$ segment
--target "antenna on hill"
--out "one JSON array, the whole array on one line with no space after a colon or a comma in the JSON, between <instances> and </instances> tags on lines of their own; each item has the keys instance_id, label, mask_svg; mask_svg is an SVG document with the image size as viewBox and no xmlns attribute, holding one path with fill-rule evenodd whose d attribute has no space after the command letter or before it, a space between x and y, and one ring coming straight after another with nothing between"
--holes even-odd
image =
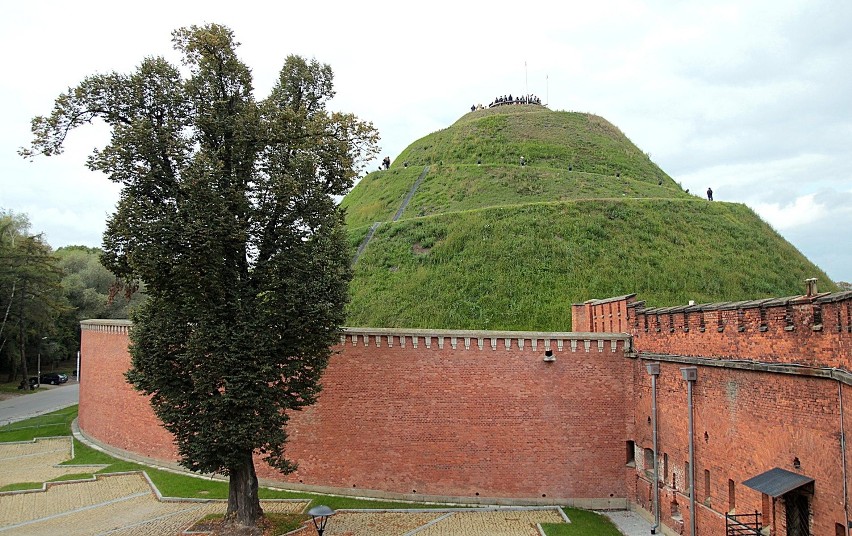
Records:
<instances>
[{"instance_id":1,"label":"antenna on hill","mask_svg":"<svg viewBox=\"0 0 852 536\"><path fill-rule=\"evenodd\" d=\"M546 75L546 101L545 106L548 106L549 104L549 75L550 74Z\"/></svg>"},{"instance_id":2,"label":"antenna on hill","mask_svg":"<svg viewBox=\"0 0 852 536\"><path fill-rule=\"evenodd\" d=\"M527 66L527 62L525 59L525 92L528 96L529 93L528 88L528 75Z\"/></svg>"}]
</instances>

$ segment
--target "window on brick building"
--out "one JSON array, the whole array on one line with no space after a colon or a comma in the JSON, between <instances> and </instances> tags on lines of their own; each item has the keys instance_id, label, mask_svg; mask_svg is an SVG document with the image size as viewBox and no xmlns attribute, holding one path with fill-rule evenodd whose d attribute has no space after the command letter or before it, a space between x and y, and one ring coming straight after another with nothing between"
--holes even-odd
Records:
<instances>
[{"instance_id":1,"label":"window on brick building","mask_svg":"<svg viewBox=\"0 0 852 536\"><path fill-rule=\"evenodd\" d=\"M685 462L684 469L684 491L686 495L690 495L691 479L690 470L690 466L689 462Z\"/></svg>"},{"instance_id":2,"label":"window on brick building","mask_svg":"<svg viewBox=\"0 0 852 536\"><path fill-rule=\"evenodd\" d=\"M711 483L710 472L707 468L704 471L704 490L705 504L709 505L711 496Z\"/></svg>"},{"instance_id":3,"label":"window on brick building","mask_svg":"<svg viewBox=\"0 0 852 536\"><path fill-rule=\"evenodd\" d=\"M736 491L735 484L734 480L730 479L728 481L728 509L729 513L734 513L736 508Z\"/></svg>"},{"instance_id":4,"label":"window on brick building","mask_svg":"<svg viewBox=\"0 0 852 536\"><path fill-rule=\"evenodd\" d=\"M631 440L626 442L626 464L630 466L635 467L635 442Z\"/></svg>"},{"instance_id":5,"label":"window on brick building","mask_svg":"<svg viewBox=\"0 0 852 536\"><path fill-rule=\"evenodd\" d=\"M644 451L644 468L646 472L652 473L654 468L654 454L653 449L647 448Z\"/></svg>"},{"instance_id":6,"label":"window on brick building","mask_svg":"<svg viewBox=\"0 0 852 536\"><path fill-rule=\"evenodd\" d=\"M669 472L668 459L668 455L664 452L663 459L663 478L664 482L668 482Z\"/></svg>"},{"instance_id":7,"label":"window on brick building","mask_svg":"<svg viewBox=\"0 0 852 536\"><path fill-rule=\"evenodd\" d=\"M835 536L847 536L847 532L844 528L843 524L839 523L835 523Z\"/></svg>"}]
</instances>

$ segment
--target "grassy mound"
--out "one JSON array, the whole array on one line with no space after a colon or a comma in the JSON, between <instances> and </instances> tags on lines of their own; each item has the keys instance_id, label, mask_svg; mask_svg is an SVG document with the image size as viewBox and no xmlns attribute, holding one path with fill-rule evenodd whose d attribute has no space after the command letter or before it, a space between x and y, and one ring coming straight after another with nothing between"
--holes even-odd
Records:
<instances>
[{"instance_id":1,"label":"grassy mound","mask_svg":"<svg viewBox=\"0 0 852 536\"><path fill-rule=\"evenodd\" d=\"M387 171L370 173L344 200L353 248L361 242L372 222L382 222L355 268L348 322L351 326L570 331L570 305L574 302L635 292L653 305L752 299L801 293L806 277L818 277L824 290L832 288L829 278L744 205L705 201L685 192L615 127L597 116L553 111L537 106L512 106L466 114L452 126L413 142ZM430 169L398 222L389 223L426 165ZM518 163L523 154L527 165Z\"/></svg>"}]
</instances>

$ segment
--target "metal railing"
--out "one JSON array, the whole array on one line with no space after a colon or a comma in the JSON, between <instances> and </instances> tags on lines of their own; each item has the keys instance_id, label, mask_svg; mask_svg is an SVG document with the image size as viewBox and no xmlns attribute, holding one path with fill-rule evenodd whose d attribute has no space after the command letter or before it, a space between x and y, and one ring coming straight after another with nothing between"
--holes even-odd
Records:
<instances>
[{"instance_id":1,"label":"metal railing","mask_svg":"<svg viewBox=\"0 0 852 536\"><path fill-rule=\"evenodd\" d=\"M760 519L761 514L756 511L754 513L742 514L726 514L726 536L760 536L763 527Z\"/></svg>"}]
</instances>

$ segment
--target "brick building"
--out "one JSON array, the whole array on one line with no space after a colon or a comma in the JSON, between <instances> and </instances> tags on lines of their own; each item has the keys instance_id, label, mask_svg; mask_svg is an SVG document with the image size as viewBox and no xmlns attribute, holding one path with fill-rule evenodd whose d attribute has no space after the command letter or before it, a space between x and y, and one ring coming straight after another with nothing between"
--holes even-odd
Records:
<instances>
[{"instance_id":1,"label":"brick building","mask_svg":"<svg viewBox=\"0 0 852 536\"><path fill-rule=\"evenodd\" d=\"M848 456L844 432L852 423L849 406L852 292L820 294L812 284L804 297L648 309L631 295L573 305L573 332L555 333L347 328L323 378L324 389L316 405L292 415L287 455L299 463L298 471L286 477L259 463L258 476L296 488L385 497L489 503L545 503L597 508L637 507L654 516L654 468L656 464L660 519L666 531L690 534L693 510L697 534L725 534L726 523L758 523L780 536L848 534ZM124 382L123 373L129 366L127 322L94 320L83 323L79 427L91 439L109 447L163 461L176 460L176 449L144 399ZM689 433L690 405L693 425L691 466ZM696 378L685 382L683 368Z\"/></svg>"},{"instance_id":2,"label":"brick building","mask_svg":"<svg viewBox=\"0 0 852 536\"><path fill-rule=\"evenodd\" d=\"M847 535L849 526L848 499L850 456L844 433L852 424L849 408L852 364L852 292L818 294L811 280L804 296L740 302L649 308L631 295L574 305L574 329L595 332L617 326L631 334L634 347L632 366L634 397L628 456L635 466L635 502L649 512L654 512L653 386L656 382L657 478L661 521L679 533L691 534L690 472L693 476L697 534L726 534L726 525L759 523L774 535ZM692 397L694 464L689 467L689 384L682 369L695 368Z\"/></svg>"}]
</instances>

